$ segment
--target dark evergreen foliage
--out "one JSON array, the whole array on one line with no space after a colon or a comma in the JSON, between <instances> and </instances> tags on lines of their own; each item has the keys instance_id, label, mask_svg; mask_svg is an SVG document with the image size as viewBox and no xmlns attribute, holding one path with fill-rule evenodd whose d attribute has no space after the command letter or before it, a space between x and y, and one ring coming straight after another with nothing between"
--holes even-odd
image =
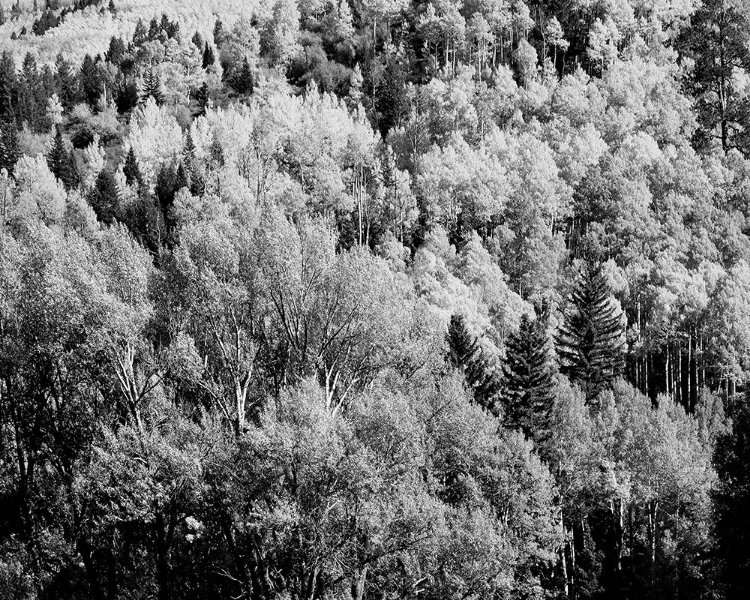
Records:
<instances>
[{"instance_id":1,"label":"dark evergreen foliage","mask_svg":"<svg viewBox=\"0 0 750 600\"><path fill-rule=\"evenodd\" d=\"M557 340L557 349L560 360L561 371L585 389L591 399L613 382L623 372L625 344L622 314L612 295L604 273L601 264L585 263L580 273L576 287L569 300L564 323L560 329Z\"/></svg>"},{"instance_id":2,"label":"dark evergreen foliage","mask_svg":"<svg viewBox=\"0 0 750 600\"><path fill-rule=\"evenodd\" d=\"M549 433L551 412L555 401L555 382L545 321L542 317L532 320L527 313L521 319L518 332L511 334L506 343L506 357L503 364L503 401L505 422L508 427L521 430L529 438L539 443L545 440Z\"/></svg>"},{"instance_id":3,"label":"dark evergreen foliage","mask_svg":"<svg viewBox=\"0 0 750 600\"><path fill-rule=\"evenodd\" d=\"M15 166L20 156L18 141L16 123L12 120L0 120L0 170L5 169L12 176Z\"/></svg>"},{"instance_id":4,"label":"dark evergreen foliage","mask_svg":"<svg viewBox=\"0 0 750 600\"><path fill-rule=\"evenodd\" d=\"M123 169L127 185L142 184L142 177L133 148L131 147L127 153Z\"/></svg>"},{"instance_id":5,"label":"dark evergreen foliage","mask_svg":"<svg viewBox=\"0 0 750 600\"><path fill-rule=\"evenodd\" d=\"M206 82L204 82L199 89L196 95L196 99L199 108L198 112L198 116L202 116L206 114L209 102L209 90L208 86Z\"/></svg>"},{"instance_id":6,"label":"dark evergreen foliage","mask_svg":"<svg viewBox=\"0 0 750 600\"><path fill-rule=\"evenodd\" d=\"M161 89L161 84L158 76L150 67L144 75L143 84L142 101L145 101L148 97L153 97L157 104L162 104L163 100Z\"/></svg>"},{"instance_id":7,"label":"dark evergreen foliage","mask_svg":"<svg viewBox=\"0 0 750 600\"><path fill-rule=\"evenodd\" d=\"M205 41L203 52L202 63L202 68L205 69L215 64L215 56L212 47Z\"/></svg>"},{"instance_id":8,"label":"dark evergreen foliage","mask_svg":"<svg viewBox=\"0 0 750 600\"><path fill-rule=\"evenodd\" d=\"M97 177L95 185L89 195L89 202L100 221L108 225L112 224L115 220L119 205L119 201L117 185L113 174L104 168Z\"/></svg>"},{"instance_id":9,"label":"dark evergreen foliage","mask_svg":"<svg viewBox=\"0 0 750 600\"><path fill-rule=\"evenodd\" d=\"M716 518L715 527L720 565L725 585L723 599L728 600L743 600L750 597L750 579L747 575L750 570L750 471L747 467L750 463L750 405L746 399L737 405L733 418L732 431L724 435L717 440L714 457L714 462L719 481L713 493Z\"/></svg>"},{"instance_id":10,"label":"dark evergreen foliage","mask_svg":"<svg viewBox=\"0 0 750 600\"><path fill-rule=\"evenodd\" d=\"M239 94L252 94L254 90L254 80L251 68L247 59L245 58L242 65L231 79L231 85Z\"/></svg>"},{"instance_id":11,"label":"dark evergreen foliage","mask_svg":"<svg viewBox=\"0 0 750 600\"><path fill-rule=\"evenodd\" d=\"M47 157L47 161L51 172L64 184L65 188L69 190L75 187L78 182L77 172L75 166L75 160L72 154L72 150L68 151L62 135L62 131L58 126L51 150Z\"/></svg>"},{"instance_id":12,"label":"dark evergreen foliage","mask_svg":"<svg viewBox=\"0 0 750 600\"><path fill-rule=\"evenodd\" d=\"M493 358L485 356L477 340L470 332L463 316L455 313L451 318L447 334L448 352L449 361L454 367L461 369L466 379L467 385L472 392L477 403L483 407L493 412L497 412L502 385L500 369Z\"/></svg>"}]
</instances>

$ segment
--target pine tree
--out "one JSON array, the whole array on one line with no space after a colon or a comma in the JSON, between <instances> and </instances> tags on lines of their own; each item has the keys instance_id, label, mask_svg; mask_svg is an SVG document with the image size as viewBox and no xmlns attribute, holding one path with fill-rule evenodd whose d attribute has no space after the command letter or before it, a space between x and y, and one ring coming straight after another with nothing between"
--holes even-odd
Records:
<instances>
[{"instance_id":1,"label":"pine tree","mask_svg":"<svg viewBox=\"0 0 750 600\"><path fill-rule=\"evenodd\" d=\"M82 95L91 107L96 107L100 96L102 92L102 83L99 75L99 71L91 55L87 54L84 59L81 69L80 79Z\"/></svg>"},{"instance_id":2,"label":"pine tree","mask_svg":"<svg viewBox=\"0 0 750 600\"><path fill-rule=\"evenodd\" d=\"M64 142L61 129L58 126L52 147L47 157L47 162L52 173L68 188L70 179L68 172L70 164L68 152Z\"/></svg>"},{"instance_id":3,"label":"pine tree","mask_svg":"<svg viewBox=\"0 0 750 600\"><path fill-rule=\"evenodd\" d=\"M209 102L209 92L208 85L205 81L198 91L196 95L196 99L198 103L199 109L198 116L202 116L206 114Z\"/></svg>"},{"instance_id":4,"label":"pine tree","mask_svg":"<svg viewBox=\"0 0 750 600\"><path fill-rule=\"evenodd\" d=\"M15 166L20 156L16 123L12 120L0 121L0 170L5 169L9 175L13 174Z\"/></svg>"},{"instance_id":5,"label":"pine tree","mask_svg":"<svg viewBox=\"0 0 750 600\"><path fill-rule=\"evenodd\" d=\"M134 46L139 46L146 42L148 38L148 32L143 22L140 18L136 25L132 40Z\"/></svg>"},{"instance_id":6,"label":"pine tree","mask_svg":"<svg viewBox=\"0 0 750 600\"><path fill-rule=\"evenodd\" d=\"M139 184L142 183L142 176L137 161L133 148L131 147L127 154L123 168L123 172L125 176L127 185Z\"/></svg>"},{"instance_id":7,"label":"pine tree","mask_svg":"<svg viewBox=\"0 0 750 600\"><path fill-rule=\"evenodd\" d=\"M206 69L215 64L215 56L213 50L206 41L203 52L202 63L202 68Z\"/></svg>"},{"instance_id":8,"label":"pine tree","mask_svg":"<svg viewBox=\"0 0 750 600\"><path fill-rule=\"evenodd\" d=\"M625 345L622 312L612 295L601 265L587 263L582 270L576 287L569 300L569 308L565 316L565 322L560 329L557 341L558 354L560 358L562 372L584 388L590 400L594 397L622 373L624 365L624 355Z\"/></svg>"},{"instance_id":9,"label":"pine tree","mask_svg":"<svg viewBox=\"0 0 750 600\"><path fill-rule=\"evenodd\" d=\"M177 169L175 177L175 189L178 191L184 188L190 188L190 178L182 162L180 162Z\"/></svg>"},{"instance_id":10,"label":"pine tree","mask_svg":"<svg viewBox=\"0 0 750 600\"><path fill-rule=\"evenodd\" d=\"M485 356L476 338L471 334L462 315L454 314L451 318L447 335L449 362L455 367L462 370L468 386L472 391L475 401L483 407L496 413L502 385L499 368L493 364L493 360Z\"/></svg>"},{"instance_id":11,"label":"pine tree","mask_svg":"<svg viewBox=\"0 0 750 600\"><path fill-rule=\"evenodd\" d=\"M254 90L254 82L252 72L247 58L245 58L241 67L232 79L232 86L239 94L252 94Z\"/></svg>"},{"instance_id":12,"label":"pine tree","mask_svg":"<svg viewBox=\"0 0 750 600\"><path fill-rule=\"evenodd\" d=\"M89 195L89 201L97 216L98 220L108 225L114 222L118 207L118 188L114 176L107 169L103 169L97 177L95 185Z\"/></svg>"},{"instance_id":13,"label":"pine tree","mask_svg":"<svg viewBox=\"0 0 750 600\"><path fill-rule=\"evenodd\" d=\"M218 47L220 46L223 40L223 24L220 19L217 18L214 27L213 32L214 44Z\"/></svg>"},{"instance_id":14,"label":"pine tree","mask_svg":"<svg viewBox=\"0 0 750 600\"><path fill-rule=\"evenodd\" d=\"M16 118L14 107L17 84L17 78L14 58L10 52L4 51L0 60L0 120L15 120Z\"/></svg>"},{"instance_id":15,"label":"pine tree","mask_svg":"<svg viewBox=\"0 0 750 600\"><path fill-rule=\"evenodd\" d=\"M192 42L197 48L200 52L202 50L204 46L204 42L202 37L198 31L196 31L191 39Z\"/></svg>"},{"instance_id":16,"label":"pine tree","mask_svg":"<svg viewBox=\"0 0 750 600\"><path fill-rule=\"evenodd\" d=\"M163 99L161 92L161 85L157 74L150 67L144 75L143 86L142 101L145 101L149 97L153 97L157 104L158 105L162 104Z\"/></svg>"},{"instance_id":17,"label":"pine tree","mask_svg":"<svg viewBox=\"0 0 750 600\"><path fill-rule=\"evenodd\" d=\"M747 467L750 462L750 404L746 401L737 403L732 418L733 423L731 432L721 436L717 440L714 453L714 464L718 478L713 491L713 504L715 517L716 551L717 564L722 572L725 588L721 597L727 600L743 600L750 597L750 580L747 576L750 565L750 471Z\"/></svg>"},{"instance_id":18,"label":"pine tree","mask_svg":"<svg viewBox=\"0 0 750 600\"><path fill-rule=\"evenodd\" d=\"M77 97L77 93L78 83L74 72L61 53L58 53L56 60L57 78L59 91L58 95L61 103L65 109L69 109L75 104Z\"/></svg>"},{"instance_id":19,"label":"pine tree","mask_svg":"<svg viewBox=\"0 0 750 600\"><path fill-rule=\"evenodd\" d=\"M503 396L505 422L508 427L521 430L530 439L534 440L538 443L546 439L549 432L549 421L555 398L555 385L546 327L546 319L539 317L534 321L525 313L521 319L518 332L510 335L506 345L506 356L503 366L504 379Z\"/></svg>"}]
</instances>

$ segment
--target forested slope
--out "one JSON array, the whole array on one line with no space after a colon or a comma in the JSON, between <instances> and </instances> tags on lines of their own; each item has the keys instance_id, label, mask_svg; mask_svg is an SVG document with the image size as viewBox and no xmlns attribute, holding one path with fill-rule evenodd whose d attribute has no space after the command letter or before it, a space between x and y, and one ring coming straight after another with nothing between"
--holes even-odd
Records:
<instances>
[{"instance_id":1,"label":"forested slope","mask_svg":"<svg viewBox=\"0 0 750 600\"><path fill-rule=\"evenodd\" d=\"M162 1L25 0L1 4L0 33L0 597L24 599L543 599L746 599L750 590L749 476L750 264L750 4L742 0L356 0Z\"/></svg>"}]
</instances>

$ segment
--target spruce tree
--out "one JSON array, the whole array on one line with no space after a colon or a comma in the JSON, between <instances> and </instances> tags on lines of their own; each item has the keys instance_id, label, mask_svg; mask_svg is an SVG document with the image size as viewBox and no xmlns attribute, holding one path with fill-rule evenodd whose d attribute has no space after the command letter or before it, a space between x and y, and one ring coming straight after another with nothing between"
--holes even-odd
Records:
<instances>
[{"instance_id":1,"label":"spruce tree","mask_svg":"<svg viewBox=\"0 0 750 600\"><path fill-rule=\"evenodd\" d=\"M133 46L139 46L146 42L148 38L148 32L142 20L143 19L139 19L136 25L132 40Z\"/></svg>"},{"instance_id":2,"label":"spruce tree","mask_svg":"<svg viewBox=\"0 0 750 600\"><path fill-rule=\"evenodd\" d=\"M506 345L506 357L503 364L504 381L503 396L505 422L508 427L521 430L527 437L538 443L544 441L549 434L550 418L555 399L555 383L546 328L546 320L539 316L535 322L525 313L521 319L518 332L510 335Z\"/></svg>"},{"instance_id":3,"label":"spruce tree","mask_svg":"<svg viewBox=\"0 0 750 600\"><path fill-rule=\"evenodd\" d=\"M196 99L199 107L198 116L204 116L208 107L209 101L209 91L208 86L206 82L204 82L199 89L196 95Z\"/></svg>"},{"instance_id":4,"label":"spruce tree","mask_svg":"<svg viewBox=\"0 0 750 600\"><path fill-rule=\"evenodd\" d=\"M232 86L239 94L252 94L254 90L254 83L252 71L247 58L245 58L241 67L236 73L232 79Z\"/></svg>"},{"instance_id":5,"label":"spruce tree","mask_svg":"<svg viewBox=\"0 0 750 600\"><path fill-rule=\"evenodd\" d=\"M214 27L213 32L214 44L218 47L220 46L223 40L223 24L220 19L217 18Z\"/></svg>"},{"instance_id":6,"label":"spruce tree","mask_svg":"<svg viewBox=\"0 0 750 600\"><path fill-rule=\"evenodd\" d=\"M161 92L161 85L157 74L150 67L144 75L142 101L144 101L149 97L153 97L158 106L164 101Z\"/></svg>"},{"instance_id":7,"label":"spruce tree","mask_svg":"<svg viewBox=\"0 0 750 600\"><path fill-rule=\"evenodd\" d=\"M476 338L472 335L467 326L463 315L455 314L451 317L447 335L449 362L455 367L462 370L468 386L472 391L475 401L483 407L496 413L502 384L500 370L491 358L485 356Z\"/></svg>"},{"instance_id":8,"label":"spruce tree","mask_svg":"<svg viewBox=\"0 0 750 600\"><path fill-rule=\"evenodd\" d=\"M203 38L198 31L196 31L191 39L192 42L197 48L200 52L203 48L204 44Z\"/></svg>"},{"instance_id":9,"label":"spruce tree","mask_svg":"<svg viewBox=\"0 0 750 600\"><path fill-rule=\"evenodd\" d=\"M84 59L81 69L80 79L82 95L91 107L95 107L102 92L102 84L98 69L91 55L87 54Z\"/></svg>"},{"instance_id":10,"label":"spruce tree","mask_svg":"<svg viewBox=\"0 0 750 600\"><path fill-rule=\"evenodd\" d=\"M95 185L89 195L89 201L97 216L98 220L108 225L114 222L118 207L119 202L117 185L113 174L106 169L102 169L97 177Z\"/></svg>"},{"instance_id":11,"label":"spruce tree","mask_svg":"<svg viewBox=\"0 0 750 600\"><path fill-rule=\"evenodd\" d=\"M5 169L9 175L13 174L15 166L20 156L16 123L12 120L0 121L0 170Z\"/></svg>"},{"instance_id":12,"label":"spruce tree","mask_svg":"<svg viewBox=\"0 0 750 600\"><path fill-rule=\"evenodd\" d=\"M63 108L70 109L75 103L77 99L77 93L78 83L74 72L69 63L64 58L61 53L57 55L56 62L58 88L59 90L58 95Z\"/></svg>"},{"instance_id":13,"label":"spruce tree","mask_svg":"<svg viewBox=\"0 0 750 600\"><path fill-rule=\"evenodd\" d=\"M215 64L215 56L213 50L206 41L203 52L202 63L202 68L205 69Z\"/></svg>"},{"instance_id":14,"label":"spruce tree","mask_svg":"<svg viewBox=\"0 0 750 600\"><path fill-rule=\"evenodd\" d=\"M560 360L561 372L583 387L589 400L606 388L621 374L624 367L624 357L625 345L622 312L611 293L609 286L600 264L585 263L579 277L576 288L569 299L569 306L557 338L557 349Z\"/></svg>"},{"instance_id":15,"label":"spruce tree","mask_svg":"<svg viewBox=\"0 0 750 600\"><path fill-rule=\"evenodd\" d=\"M127 154L123 168L123 172L125 176L127 185L140 184L142 181L142 177L134 151L131 146Z\"/></svg>"},{"instance_id":16,"label":"spruce tree","mask_svg":"<svg viewBox=\"0 0 750 600\"><path fill-rule=\"evenodd\" d=\"M76 183L76 178L71 171L71 158L63 139L61 130L58 126L51 150L47 157L47 161L51 172L62 182L67 189L71 189Z\"/></svg>"}]
</instances>

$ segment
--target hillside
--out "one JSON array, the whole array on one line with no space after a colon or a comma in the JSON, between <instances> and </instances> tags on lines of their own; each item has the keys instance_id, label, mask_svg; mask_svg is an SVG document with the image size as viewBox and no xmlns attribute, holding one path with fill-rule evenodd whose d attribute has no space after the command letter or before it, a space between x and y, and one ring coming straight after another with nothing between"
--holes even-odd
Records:
<instances>
[{"instance_id":1,"label":"hillside","mask_svg":"<svg viewBox=\"0 0 750 600\"><path fill-rule=\"evenodd\" d=\"M750 595L750 452L750 4L742 0L290 0L182 2L2 0L0 23L0 597L27 600L223 599L314 600L649 600L746 600Z\"/></svg>"}]
</instances>

